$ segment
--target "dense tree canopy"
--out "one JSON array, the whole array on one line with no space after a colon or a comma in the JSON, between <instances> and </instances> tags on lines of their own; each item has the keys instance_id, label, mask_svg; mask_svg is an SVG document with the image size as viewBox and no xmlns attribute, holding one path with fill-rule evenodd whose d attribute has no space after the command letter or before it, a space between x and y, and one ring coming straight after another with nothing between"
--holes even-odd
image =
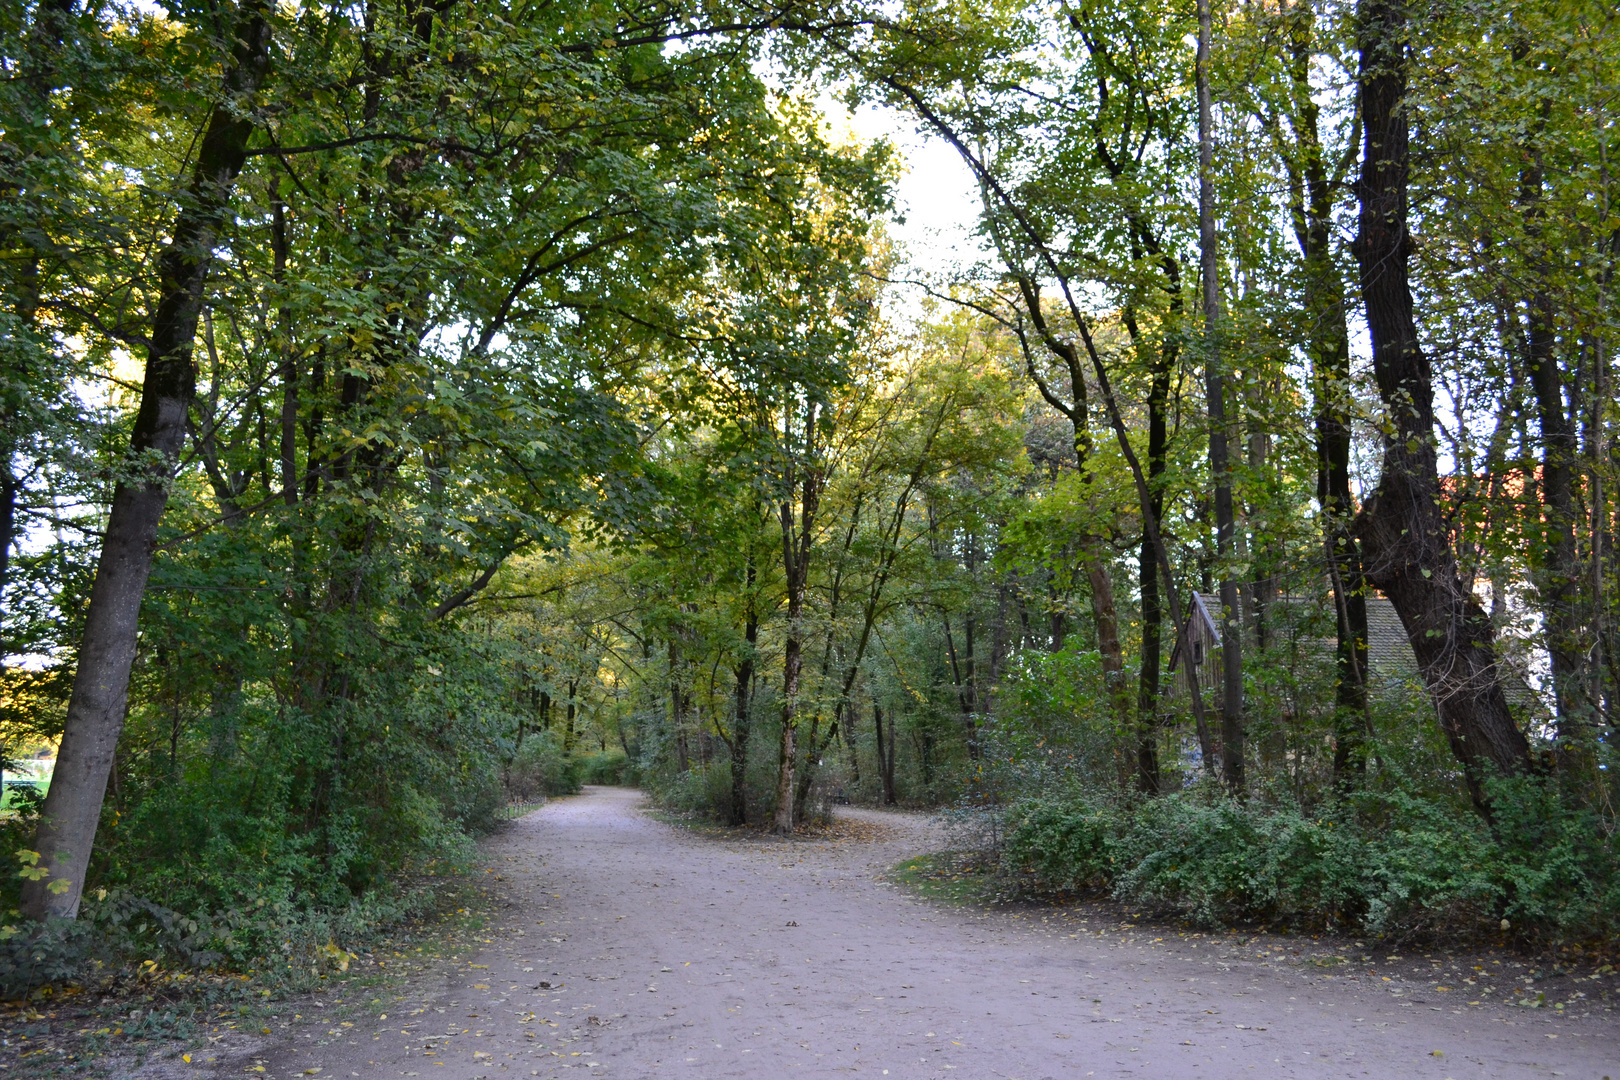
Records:
<instances>
[{"instance_id":1,"label":"dense tree canopy","mask_svg":"<svg viewBox=\"0 0 1620 1080\"><path fill-rule=\"evenodd\" d=\"M267 904L291 919L379 904L491 823L502 805L596 780L640 783L671 807L789 833L839 799L956 807L1003 830L1106 827L1141 847L1132 871L1039 871L1197 908L1192 879L1151 877L1176 814L1237 814L1273 841L1282 822L1336 821L1343 835L1432 836L1432 851L1357 847L1350 876L1388 890L1228 903L1310 920L1514 919L1545 933L1608 931L1618 913L1611 768L1620 674L1612 287L1620 236L1610 138L1620 67L1614 15L1597 3L1176 3L807 6L371 2L324 8L243 0L144 6L44 0L15 5L0 25L0 411L0 582L5 754L57 753L45 802L14 790L15 915L43 920L121 895L211 920ZM828 122L825 92L883 110L954 149L976 191L977 261L898 248L885 225L904 162ZM1498 860L1463 884L1394 882L1390 866L1464 860L1471 844ZM209 946L249 960L271 940L251 918Z\"/></svg>"}]
</instances>

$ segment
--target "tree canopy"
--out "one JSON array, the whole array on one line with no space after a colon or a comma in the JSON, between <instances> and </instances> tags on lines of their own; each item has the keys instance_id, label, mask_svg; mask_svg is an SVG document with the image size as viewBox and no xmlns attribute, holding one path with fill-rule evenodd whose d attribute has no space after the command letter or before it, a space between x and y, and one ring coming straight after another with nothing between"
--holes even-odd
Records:
<instances>
[{"instance_id":1,"label":"tree canopy","mask_svg":"<svg viewBox=\"0 0 1620 1080\"><path fill-rule=\"evenodd\" d=\"M215 962L258 963L294 922L388 902L519 802L596 781L638 783L671 808L789 834L840 800L953 807L1000 830L1104 819L1138 840L1180 812L1338 822L1349 836L1427 829L1436 859L1495 844L1486 885L1392 883L1385 894L1267 900L1299 920L1518 920L1532 933L1610 932L1617 917L1612 762L1620 668L1612 286L1620 233L1610 144L1620 66L1614 14L1596 3L1246 3L697 5L622 2L273 5L247 0L148 5L30 0L0 19L0 622L5 765L55 751L49 793L11 789L4 822L20 851L8 930L136 898L205 922L194 943ZM978 255L953 261L892 239L903 158L824 115L836 95L950 146L972 180ZM1098 871L1120 889L1194 907L1190 884ZM1394 872L1375 845L1357 849L1357 880Z\"/></svg>"}]
</instances>

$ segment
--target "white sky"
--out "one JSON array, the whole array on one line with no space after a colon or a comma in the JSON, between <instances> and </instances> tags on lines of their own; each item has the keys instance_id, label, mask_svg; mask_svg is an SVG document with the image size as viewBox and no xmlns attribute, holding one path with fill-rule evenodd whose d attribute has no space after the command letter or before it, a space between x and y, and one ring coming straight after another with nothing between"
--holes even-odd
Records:
<instances>
[{"instance_id":1,"label":"white sky","mask_svg":"<svg viewBox=\"0 0 1620 1080\"><path fill-rule=\"evenodd\" d=\"M891 109L868 105L852 112L830 94L823 94L817 101L836 131L843 128L862 140L888 139L896 147L905 168L896 188L897 213L905 220L890 224L890 235L901 245L907 264L897 269L898 276L936 276L976 262L987 252L973 232L980 203L969 171L956 151L943 141L920 134L910 119Z\"/></svg>"}]
</instances>

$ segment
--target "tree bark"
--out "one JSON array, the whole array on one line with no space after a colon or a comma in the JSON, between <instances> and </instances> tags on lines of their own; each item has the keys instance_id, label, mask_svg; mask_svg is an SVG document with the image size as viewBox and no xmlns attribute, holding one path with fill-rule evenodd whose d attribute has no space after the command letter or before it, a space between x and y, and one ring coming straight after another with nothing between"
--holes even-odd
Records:
<instances>
[{"instance_id":1,"label":"tree bark","mask_svg":"<svg viewBox=\"0 0 1620 1080\"><path fill-rule=\"evenodd\" d=\"M1142 622L1140 667L1137 708L1137 789L1144 794L1158 794L1162 785L1158 754L1159 721L1158 700L1160 694L1163 610L1158 565L1152 540L1144 523L1138 562L1138 574ZM1168 447L1167 409L1170 377L1177 363L1178 347L1169 340L1160 348L1152 369L1148 401L1147 478L1151 493L1149 510L1157 520L1163 513L1162 476L1165 470ZM1172 299L1179 311L1179 296Z\"/></svg>"},{"instance_id":2,"label":"tree bark","mask_svg":"<svg viewBox=\"0 0 1620 1080\"><path fill-rule=\"evenodd\" d=\"M778 511L782 535L787 607L784 646L781 725L777 795L772 831L783 836L793 834L798 750L796 743L797 701L802 673L803 619L810 556L821 485L821 473L808 461L800 464L798 483L788 483L789 497L782 500ZM813 405L807 412L803 428L806 459L813 456L817 412ZM796 526L792 495L796 487L799 503Z\"/></svg>"},{"instance_id":3,"label":"tree bark","mask_svg":"<svg viewBox=\"0 0 1620 1080\"><path fill-rule=\"evenodd\" d=\"M758 620L753 601L753 592L756 582L756 567L750 550L746 570L747 605L744 632L746 654L734 668L735 684L734 696L735 714L730 745L731 755L731 804L729 808L729 825L738 826L747 824L747 796L746 775L751 728L750 701L754 672L758 633Z\"/></svg>"},{"instance_id":4,"label":"tree bark","mask_svg":"<svg viewBox=\"0 0 1620 1080\"><path fill-rule=\"evenodd\" d=\"M1303 2L1290 9L1289 64L1297 114L1293 118L1295 163L1290 166L1290 209L1305 271L1304 303L1310 326L1308 342L1318 469L1317 495L1323 516L1323 543L1336 619L1334 784L1342 791L1354 787L1365 772L1367 723L1367 615L1359 546L1350 530L1355 511L1350 485L1352 375L1343 278L1333 260L1334 198L1341 175L1330 176L1320 137L1319 112L1311 82L1314 10ZM1347 169L1353 159L1349 153L1338 168Z\"/></svg>"},{"instance_id":5,"label":"tree bark","mask_svg":"<svg viewBox=\"0 0 1620 1080\"><path fill-rule=\"evenodd\" d=\"M1220 286L1215 222L1212 152L1213 145L1209 67L1211 27L1209 0L1198 0L1198 47L1196 73L1199 119L1199 218L1204 327L1206 344L1205 377L1209 430L1209 452L1216 523L1217 554L1222 564L1220 586L1223 675L1221 763L1225 782L1234 795L1244 790L1244 712L1242 662L1242 639L1238 585L1228 564L1234 555L1235 519L1225 403L1226 383L1222 360Z\"/></svg>"},{"instance_id":6,"label":"tree bark","mask_svg":"<svg viewBox=\"0 0 1620 1080\"><path fill-rule=\"evenodd\" d=\"M93 586L53 782L43 806L35 842L46 876L23 883L21 911L33 919L77 915L110 771L122 729L131 668L136 650L139 610L153 559L153 548L175 463L184 443L195 382L192 353L217 234L223 224L255 124L247 112L268 71L271 28L264 9L256 5L239 13L235 42L222 79L222 99L211 114L170 241L158 257L159 294L129 457L130 473L116 487Z\"/></svg>"},{"instance_id":7,"label":"tree bark","mask_svg":"<svg viewBox=\"0 0 1620 1080\"><path fill-rule=\"evenodd\" d=\"M1520 170L1519 203L1530 247L1529 276L1533 286L1527 305L1526 351L1529 380L1535 396L1542 443L1542 473L1538 487L1542 505L1542 519L1534 553L1537 589L1544 615L1557 718L1556 740L1561 757L1585 741L1581 736L1580 699L1582 636L1576 605L1582 576L1576 544L1576 469L1579 451L1576 428L1564 404L1564 382L1557 357L1557 330L1554 306L1547 287L1548 266L1541 250L1543 166L1534 133L1526 137L1522 149L1525 159ZM1523 62L1523 49L1515 49L1515 59Z\"/></svg>"},{"instance_id":8,"label":"tree bark","mask_svg":"<svg viewBox=\"0 0 1620 1080\"><path fill-rule=\"evenodd\" d=\"M893 713L891 709L886 739L885 737L883 712L875 697L873 702L874 726L879 762L879 768L884 805L895 805L897 801L895 787L895 739Z\"/></svg>"},{"instance_id":9,"label":"tree bark","mask_svg":"<svg viewBox=\"0 0 1620 1080\"><path fill-rule=\"evenodd\" d=\"M1528 741L1514 724L1497 677L1492 624L1475 598L1463 588L1441 508L1430 365L1418 342L1409 281L1410 239L1407 230L1409 151L1405 100L1407 81L1405 0L1358 0L1359 77L1364 134L1358 230L1355 245L1380 397L1387 411L1387 432L1379 484L1354 521L1354 531L1361 544L1366 579L1388 595L1401 617L1452 750L1462 764L1470 793L1477 808L1489 812L1483 782L1492 771L1513 775L1531 767Z\"/></svg>"}]
</instances>

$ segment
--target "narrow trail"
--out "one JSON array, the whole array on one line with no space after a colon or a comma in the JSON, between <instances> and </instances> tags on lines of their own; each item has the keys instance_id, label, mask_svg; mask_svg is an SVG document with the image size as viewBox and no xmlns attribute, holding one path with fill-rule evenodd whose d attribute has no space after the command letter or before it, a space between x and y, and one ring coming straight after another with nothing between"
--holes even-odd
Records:
<instances>
[{"instance_id":1,"label":"narrow trail","mask_svg":"<svg viewBox=\"0 0 1620 1080\"><path fill-rule=\"evenodd\" d=\"M849 810L886 838L871 842L721 838L675 829L640 813L636 791L596 787L523 818L484 845L509 902L486 933L484 951L407 986L382 1021L352 1015L353 1028L321 1023L245 1059L219 1060L216 1075L238 1077L258 1062L264 1075L459 1080L481 1077L775 1077L856 1075L910 1078L1251 1077L1620 1077L1620 1030L1609 1013L1557 1018L1528 1010L1394 995L1376 978L1358 981L1235 958L1216 944L1092 923L1084 929L1057 913L942 910L874 879L883 869L941 843L924 818Z\"/></svg>"}]
</instances>

